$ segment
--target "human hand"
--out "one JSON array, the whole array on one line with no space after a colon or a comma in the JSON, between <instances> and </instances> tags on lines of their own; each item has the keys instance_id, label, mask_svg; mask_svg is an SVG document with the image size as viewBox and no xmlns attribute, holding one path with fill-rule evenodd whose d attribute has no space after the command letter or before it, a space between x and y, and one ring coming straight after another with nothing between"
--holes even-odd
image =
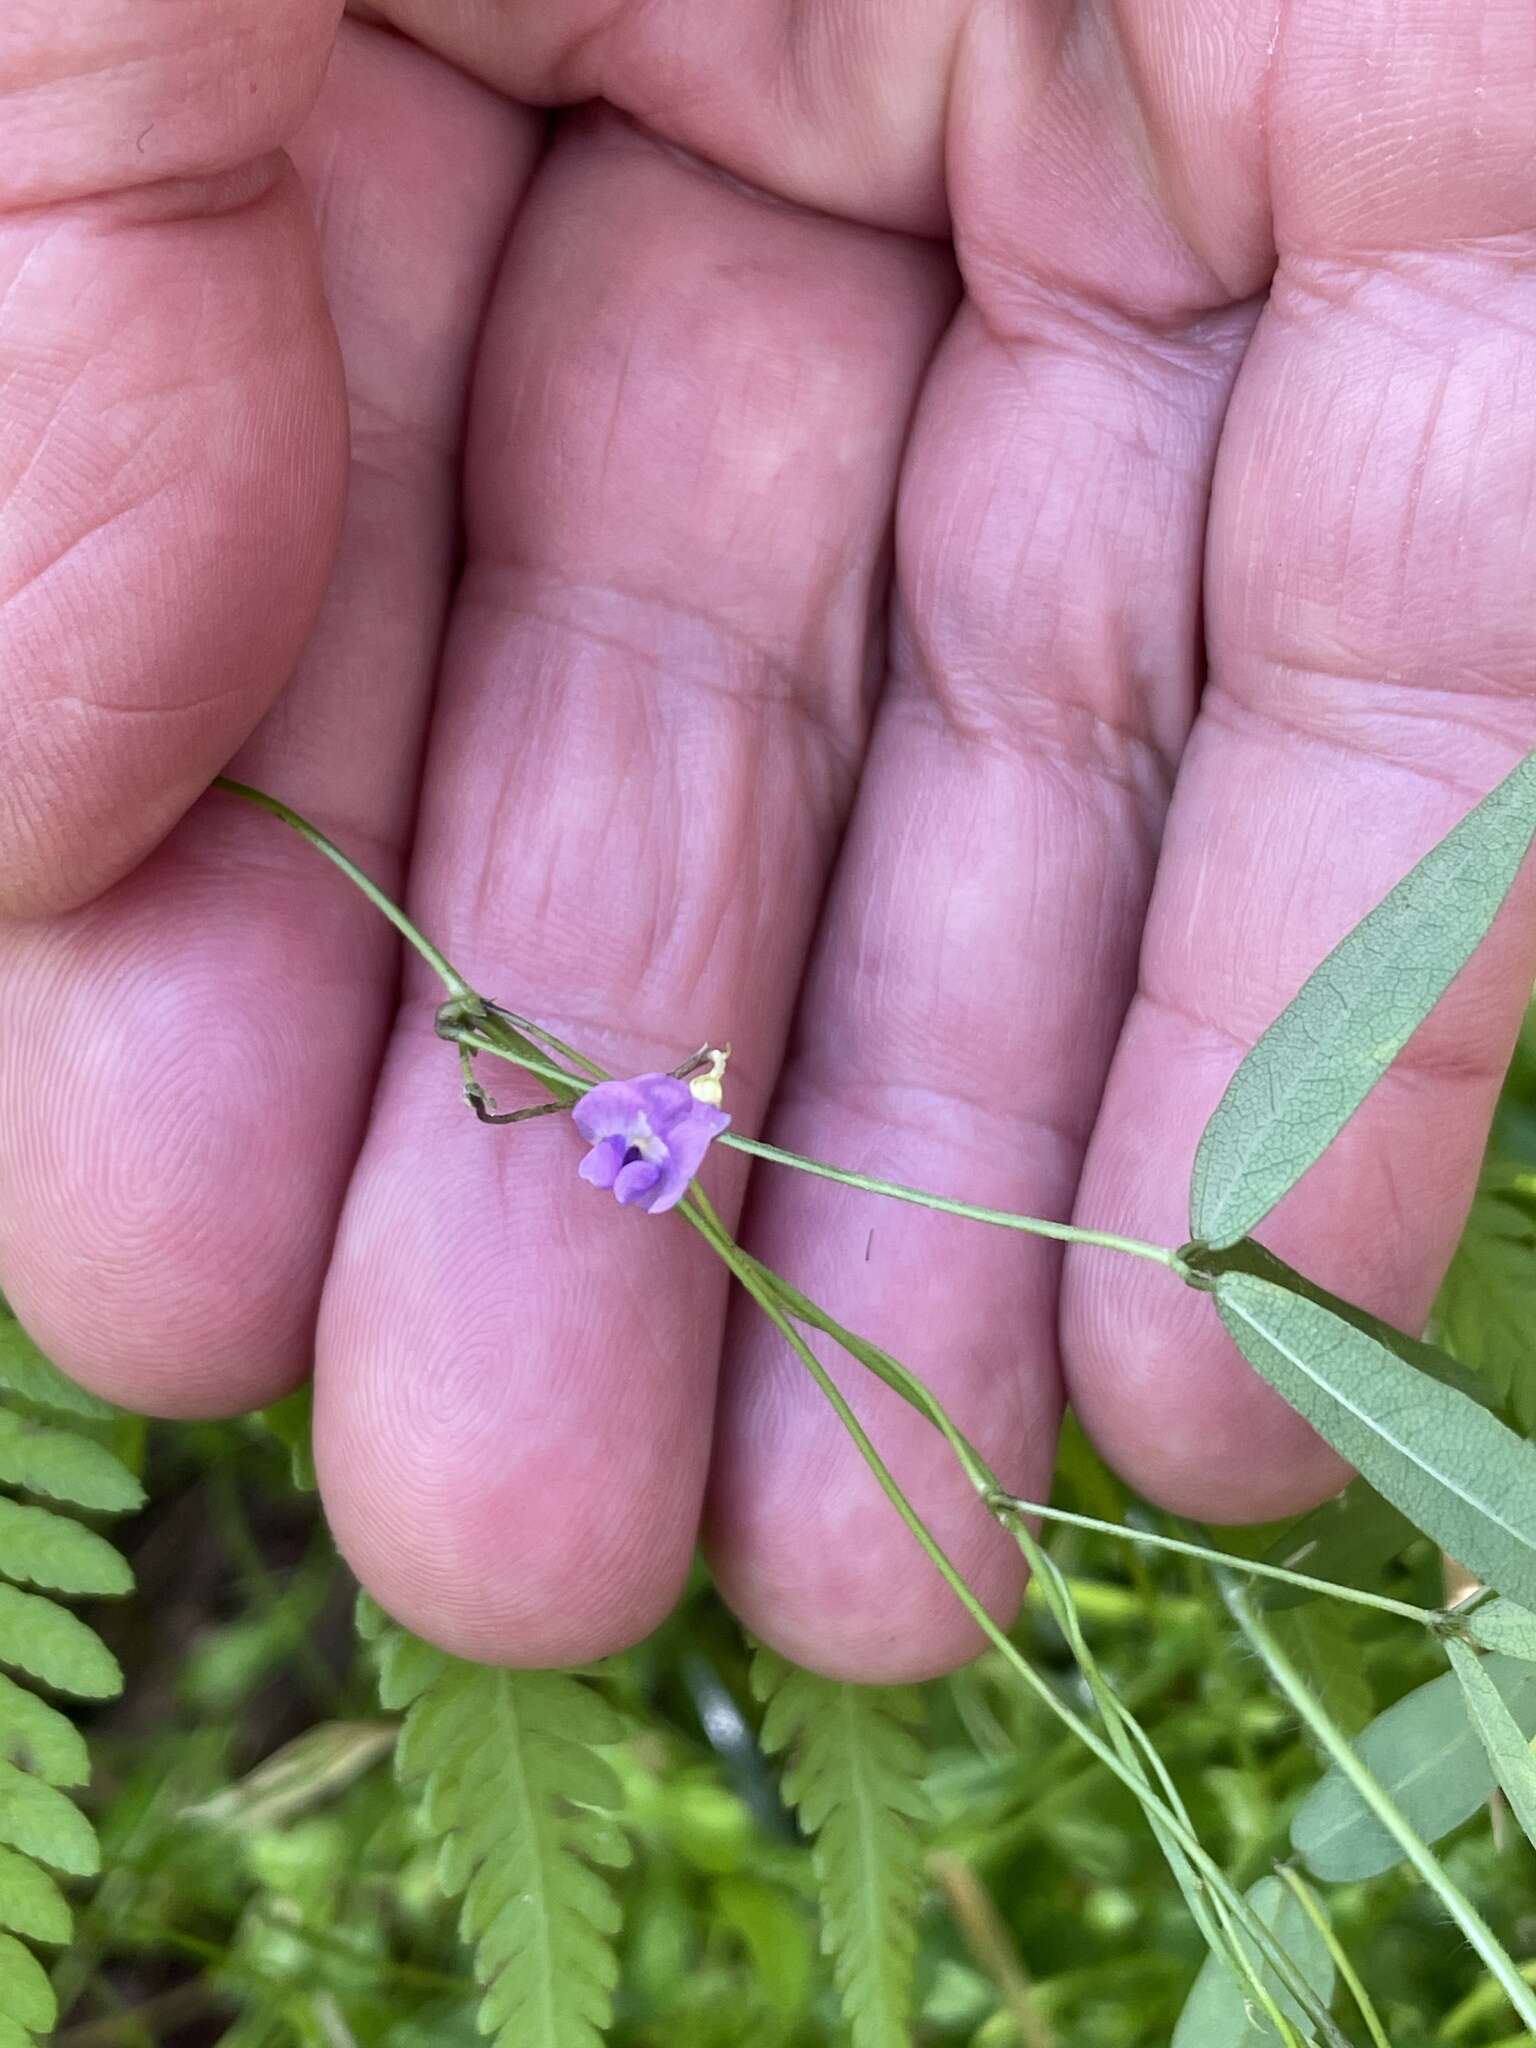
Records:
<instances>
[{"instance_id":1,"label":"human hand","mask_svg":"<svg viewBox=\"0 0 1536 2048\"><path fill-rule=\"evenodd\" d=\"M116 1399L166 1414L226 1413L275 1398L315 1360L317 1457L332 1525L366 1582L401 1619L462 1653L533 1664L578 1661L642 1634L676 1597L704 1511L715 1572L749 1624L800 1661L870 1679L941 1669L973 1638L808 1386L683 1227L615 1210L577 1180L578 1141L557 1119L492 1134L468 1117L414 962L399 1007L393 934L300 844L205 785L225 762L331 830L479 986L629 1072L729 1037L736 1125L839 1164L982 1202L1179 1242L1194 1139L1240 1055L1321 955L1536 737L1531 677L1535 25L1495 0L1196 0L1120 11L1085 4L625 6L402 0L341 28L318 0L93 1L1 28L5 396L0 831L0 1286L60 1364ZM1063 1384L1107 1456L1151 1497L1217 1520L1285 1513L1338 1484L1338 1463L1237 1359L1204 1302L1158 1275L785 1176L760 1177L745 1225L753 1249L931 1381L1017 1492L1047 1486ZM1276 1218L1275 1248L1400 1323L1423 1317L1468 1201L1492 1100L1536 963L1509 917L1385 1084ZM855 1397L940 1538L1000 1611L1017 1597L1016 1563L923 1425L877 1387ZM529 111L603 97L618 113Z\"/></svg>"}]
</instances>

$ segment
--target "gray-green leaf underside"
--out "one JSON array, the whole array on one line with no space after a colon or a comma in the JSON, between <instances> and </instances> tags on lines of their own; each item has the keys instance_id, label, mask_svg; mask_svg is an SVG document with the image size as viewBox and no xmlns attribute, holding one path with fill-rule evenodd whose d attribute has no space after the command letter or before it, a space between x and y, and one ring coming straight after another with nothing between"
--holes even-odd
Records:
<instances>
[{"instance_id":1,"label":"gray-green leaf underside","mask_svg":"<svg viewBox=\"0 0 1536 2048\"><path fill-rule=\"evenodd\" d=\"M1190 1188L1192 1236L1214 1246L1229 1245L1252 1230L1320 1156L1383 1075L1478 946L1513 883L1536 830L1536 754L1532 754L1451 830L1323 960L1241 1063L1200 1139Z\"/></svg>"}]
</instances>

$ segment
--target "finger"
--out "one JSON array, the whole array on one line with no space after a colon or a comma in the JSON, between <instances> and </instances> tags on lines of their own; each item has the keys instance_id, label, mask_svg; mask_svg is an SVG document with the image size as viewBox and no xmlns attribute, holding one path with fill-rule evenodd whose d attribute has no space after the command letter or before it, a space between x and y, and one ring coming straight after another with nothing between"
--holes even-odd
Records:
<instances>
[{"instance_id":1,"label":"finger","mask_svg":"<svg viewBox=\"0 0 1536 2048\"><path fill-rule=\"evenodd\" d=\"M1529 587L1536 547L1530 492L1536 344L1528 314L1533 182L1525 136L1536 69L1536 26L1506 10L1373 0L1335 37L1336 10L1298 8L1273 98L1282 265L1232 405L1213 506L1208 598L1211 684L1178 785L1143 955L1141 989L1120 1047L1083 1189L1080 1217L1173 1242L1187 1233L1187 1185L1198 1135L1240 1057L1323 955L1536 739ZM1259 1231L1264 1240L1327 1285L1412 1329L1420 1328L1466 1211L1495 1094L1536 967L1526 893L1345 1133ZM1069 1261L1064 1327L1072 1397L1104 1450L1141 1489L1178 1510L1224 1521L1270 1517L1304 1505L1341 1482L1342 1466L1243 1364L1203 1302L1087 1254ZM1424 148L1441 168L1426 187Z\"/></svg>"},{"instance_id":2,"label":"finger","mask_svg":"<svg viewBox=\"0 0 1536 2048\"><path fill-rule=\"evenodd\" d=\"M946 229L942 122L957 37L968 10L961 0L896 0L807 8L791 0L743 0L726 11L628 0L572 0L560 7L474 0L446 9L430 0L368 0L367 10L520 100L560 106L601 100L737 176L793 201L902 231L939 234Z\"/></svg>"},{"instance_id":3,"label":"finger","mask_svg":"<svg viewBox=\"0 0 1536 2048\"><path fill-rule=\"evenodd\" d=\"M215 793L200 804L140 870L82 911L0 929L0 1040L5 1047L0 1184L0 1277L11 1302L63 1367L132 1406L177 1414L230 1412L274 1397L308 1369L320 1284L393 1005L398 964L389 928L326 864L273 821ZM318 210L326 281L347 356L353 459L345 532L325 610L290 688L233 765L325 824L388 887L399 877L455 548L459 432L470 351L507 218L534 156L536 124L394 37L344 31L330 78L297 150Z\"/></svg>"},{"instance_id":4,"label":"finger","mask_svg":"<svg viewBox=\"0 0 1536 2048\"><path fill-rule=\"evenodd\" d=\"M30 8L0 34L7 145L0 181L0 378L5 426L0 439L0 753L0 912L28 916L80 902L125 873L172 825L251 728L285 679L314 618L334 546L345 474L345 399L304 196L279 148L302 118L319 82L338 10L315 0L221 0L144 10L97 0L68 18Z\"/></svg>"},{"instance_id":5,"label":"finger","mask_svg":"<svg viewBox=\"0 0 1536 2048\"><path fill-rule=\"evenodd\" d=\"M479 988L550 1024L619 1073L666 1067L704 1040L737 1040L731 1107L750 1126L775 1067L785 1014L858 757L891 490L908 406L951 287L933 251L767 203L608 118L578 123L545 164L514 238L487 331L471 426L469 562L452 631L413 873L412 914ZM325 1298L317 1372L318 1455L330 1516L349 1559L391 1612L459 1652L538 1664L576 1660L640 1634L673 1600L693 1547L708 1446L723 1285L683 1221L622 1210L576 1178L581 1149L564 1118L489 1133L459 1102L452 1058L429 1030L434 993L417 983L402 1014Z\"/></svg>"},{"instance_id":6,"label":"finger","mask_svg":"<svg viewBox=\"0 0 1536 2048\"><path fill-rule=\"evenodd\" d=\"M1126 1000L1168 785L1194 697L1203 516L1216 433L1252 315L1214 307L1224 289L1172 234L1129 146L1084 156L1076 137L1131 135L1131 113L1092 52L1033 48L993 11L955 85L957 227L971 291L927 389L902 487L893 668L769 1132L776 1142L837 1164L984 1206L1064 1217ZM750 1626L796 1659L845 1678L890 1681L942 1671L976 1651L979 1638L771 1332L744 1309L735 1322L712 1495L713 1565ZM1047 1244L767 1171L754 1182L749 1239L757 1254L922 1376L1014 1490L1037 1499L1048 1489L1061 1396L1054 1334L1057 1255ZM837 1374L927 1523L996 1615L1011 1615L1022 1567L928 1424L844 1362ZM1208 108L1158 124L1176 153L1158 172L1169 185ZM1037 108L1026 148L1010 109ZM1051 192L1053 205L1027 213L1023 192Z\"/></svg>"}]
</instances>

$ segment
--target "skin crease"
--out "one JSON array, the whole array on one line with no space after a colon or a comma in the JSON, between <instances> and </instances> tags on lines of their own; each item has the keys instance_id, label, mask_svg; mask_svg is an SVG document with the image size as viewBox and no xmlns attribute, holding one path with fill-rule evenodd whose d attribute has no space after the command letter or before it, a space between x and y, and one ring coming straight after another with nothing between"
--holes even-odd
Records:
<instances>
[{"instance_id":1,"label":"skin crease","mask_svg":"<svg viewBox=\"0 0 1536 2048\"><path fill-rule=\"evenodd\" d=\"M576 1179L582 1145L563 1119L485 1132L430 1027L436 990L341 880L272 824L204 787L224 763L304 809L377 875L475 983L631 1073L734 1039L727 1103L738 1127L855 1170L1177 1244L1196 1137L1242 1053L1319 958L1536 738L1530 600L1536 383L1536 21L1521 0L845 0L627 4L404 0L343 22L317 0L93 0L0 24L0 1214L0 1287L62 1367L159 1414L224 1414L276 1396L315 1364L321 1486L342 1548L384 1605L447 1648L516 1664L581 1661L637 1638L672 1604L698 1534L743 1620L795 1659L856 1679L922 1676L964 1659L975 1642L797 1368L679 1221L622 1211ZM1046 1487L1064 1390L1111 1462L1155 1501L1221 1520L1297 1510L1339 1483L1338 1463L1236 1358L1207 1304L1150 1267L1031 1242L763 1169L743 1217L751 1248L926 1377L1018 1492ZM1528 886L1401 1063L1263 1234L1315 1277L1415 1327L1451 1251L1536 959ZM1001 1614L1019 1597L1018 1569L930 1434L883 1390L836 1370L940 1539ZM741 1161L717 1153L704 1176L729 1215L744 1197Z\"/></svg>"}]
</instances>

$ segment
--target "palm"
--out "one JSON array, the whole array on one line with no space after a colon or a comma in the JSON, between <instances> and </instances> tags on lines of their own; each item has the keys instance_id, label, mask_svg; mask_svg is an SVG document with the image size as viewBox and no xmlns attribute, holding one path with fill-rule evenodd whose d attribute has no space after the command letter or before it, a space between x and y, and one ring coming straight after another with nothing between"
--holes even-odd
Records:
<instances>
[{"instance_id":1,"label":"palm","mask_svg":"<svg viewBox=\"0 0 1536 2048\"><path fill-rule=\"evenodd\" d=\"M534 1663L573 1660L642 1632L673 1598L709 1495L716 1570L748 1619L796 1656L860 1676L933 1668L969 1647L959 1617L762 1329L726 1318L721 1279L685 1231L598 1209L557 1126L488 1134L463 1112L417 976L393 1020L397 957L374 914L264 822L213 796L149 851L225 759L333 829L478 984L630 1071L730 1036L736 1119L800 1150L951 1193L1178 1239L1193 1138L1238 1054L1320 953L1533 736L1525 594L1532 345L1519 319L1534 33L1507 10L1385 0L1347 11L1295 0L1277 32L1214 0L1120 29L1086 8L755 9L692 49L687 7L604 10L554 48L537 9L461 8L443 51L349 25L295 152L321 221L322 299L303 194L221 168L290 134L329 39L315 8L223 5L253 93L166 94L124 62L128 106L86 79L65 162L42 146L3 245L14 378L9 775L0 806L13 926L0 956L7 1071L0 1280L60 1362L125 1400L179 1413L268 1400L316 1356L321 1477L342 1543L388 1606L455 1648ZM1268 1516L1327 1488L1331 1457L1234 1363L1191 1296L1031 1244L777 1179L753 1192L753 1247L930 1378L1021 1492L1045 1486L1063 1383L1108 1454L1147 1491L1195 1513ZM1459 1218L1531 963L1507 931L1408 1070L1281 1215L1280 1247L1402 1320L1421 1315ZM915 1419L862 1388L883 1444L960 1562L1005 1605L1011 1569ZM568 117L553 140L503 93L628 107ZM75 193L218 168L212 186L79 201Z\"/></svg>"}]
</instances>

